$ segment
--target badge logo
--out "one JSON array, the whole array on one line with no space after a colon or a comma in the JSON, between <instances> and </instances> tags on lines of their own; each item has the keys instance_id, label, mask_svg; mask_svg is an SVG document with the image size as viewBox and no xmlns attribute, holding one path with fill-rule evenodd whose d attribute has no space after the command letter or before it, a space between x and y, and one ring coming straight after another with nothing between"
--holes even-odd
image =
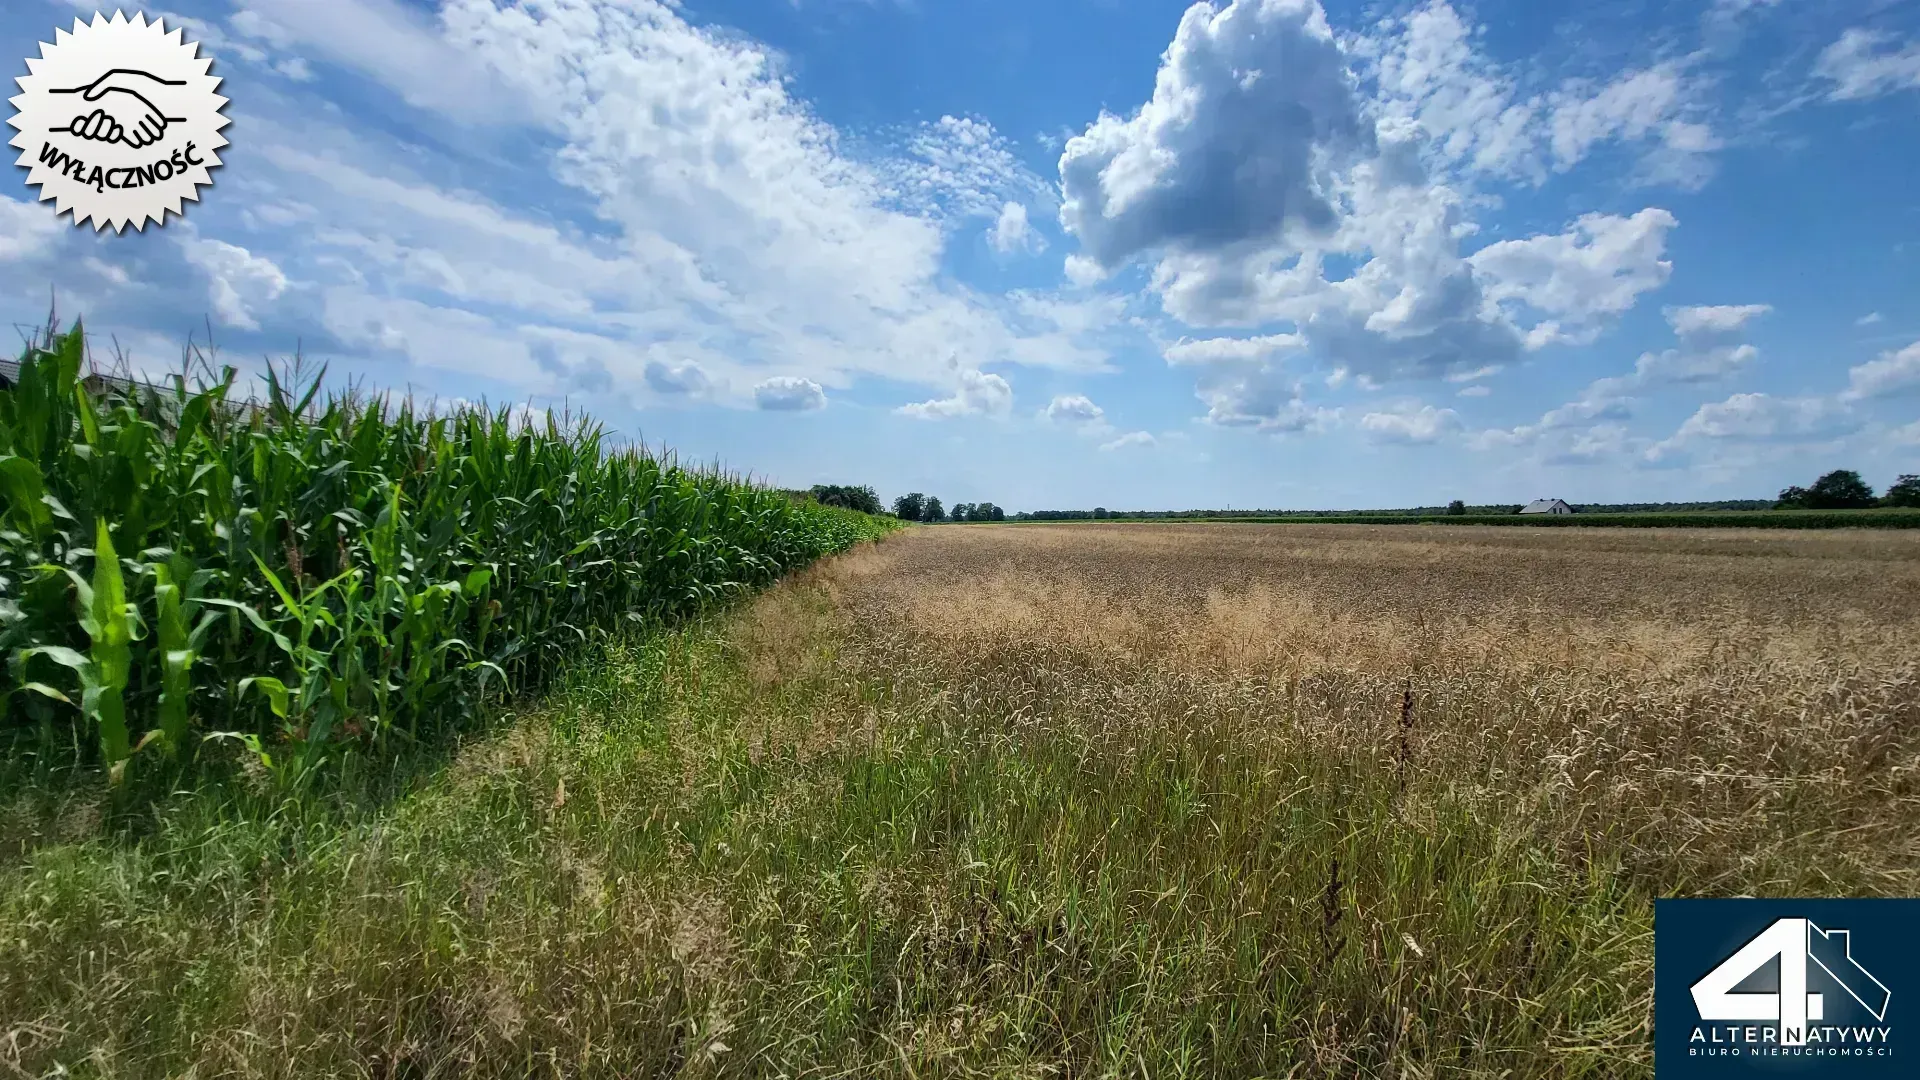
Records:
<instances>
[{"instance_id":1,"label":"badge logo","mask_svg":"<svg viewBox=\"0 0 1920 1080\"><path fill-rule=\"evenodd\" d=\"M18 131L9 144L23 151L15 164L28 168L27 183L40 189L40 201L54 200L56 215L70 213L76 226L91 220L96 230L143 229L148 221L164 225L166 213L181 214L183 201L199 201L199 188L212 184L210 170L220 163L216 152L229 141L219 132L230 122L221 112L228 100L215 92L223 80L208 74L212 59L200 57L198 43L184 41L181 27L169 31L137 12L130 20L117 10L111 19L97 13L90 24L76 18L72 32L57 30L54 44L41 43L41 57L26 59L29 74L16 78L21 93L9 100L15 111L8 123Z\"/></svg>"},{"instance_id":2,"label":"badge logo","mask_svg":"<svg viewBox=\"0 0 1920 1080\"><path fill-rule=\"evenodd\" d=\"M1913 927L1920 924L1920 900L1656 900L1656 1068L1660 1077L1768 1075L1909 1075L1898 1009L1920 968Z\"/></svg>"}]
</instances>

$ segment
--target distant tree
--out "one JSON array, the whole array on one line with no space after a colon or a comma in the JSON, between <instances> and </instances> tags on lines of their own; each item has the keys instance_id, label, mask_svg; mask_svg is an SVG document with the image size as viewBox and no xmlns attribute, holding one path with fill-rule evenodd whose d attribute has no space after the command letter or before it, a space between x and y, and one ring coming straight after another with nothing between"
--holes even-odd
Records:
<instances>
[{"instance_id":1,"label":"distant tree","mask_svg":"<svg viewBox=\"0 0 1920 1080\"><path fill-rule=\"evenodd\" d=\"M959 522L972 521L973 503L960 503L953 506L950 515L952 521Z\"/></svg>"},{"instance_id":2,"label":"distant tree","mask_svg":"<svg viewBox=\"0 0 1920 1080\"><path fill-rule=\"evenodd\" d=\"M1094 519L1099 520L1105 520L1109 515L1108 510L1103 507L1096 507L1093 512Z\"/></svg>"},{"instance_id":3,"label":"distant tree","mask_svg":"<svg viewBox=\"0 0 1920 1080\"><path fill-rule=\"evenodd\" d=\"M926 496L921 493L915 492L894 499L893 508L894 515L901 520L912 521L921 521Z\"/></svg>"},{"instance_id":4,"label":"distant tree","mask_svg":"<svg viewBox=\"0 0 1920 1080\"><path fill-rule=\"evenodd\" d=\"M1775 509L1797 509L1806 508L1809 495L1807 488L1795 485L1787 487L1781 491L1775 504Z\"/></svg>"},{"instance_id":5,"label":"distant tree","mask_svg":"<svg viewBox=\"0 0 1920 1080\"><path fill-rule=\"evenodd\" d=\"M1854 470L1834 470L1820 477L1806 492L1806 505L1811 509L1847 509L1872 507L1877 501L1871 487Z\"/></svg>"},{"instance_id":6,"label":"distant tree","mask_svg":"<svg viewBox=\"0 0 1920 1080\"><path fill-rule=\"evenodd\" d=\"M1455 499L1448 504L1446 514L1454 516L1462 516L1466 514L1466 508L1463 500Z\"/></svg>"},{"instance_id":7,"label":"distant tree","mask_svg":"<svg viewBox=\"0 0 1920 1080\"><path fill-rule=\"evenodd\" d=\"M885 512L875 490L869 486L827 485L815 485L810 492L813 498L824 505L841 507L877 515Z\"/></svg>"},{"instance_id":8,"label":"distant tree","mask_svg":"<svg viewBox=\"0 0 1920 1080\"><path fill-rule=\"evenodd\" d=\"M962 504L964 511L964 520L975 522L983 522L1005 519L1005 511L990 502L980 502L976 503Z\"/></svg>"},{"instance_id":9,"label":"distant tree","mask_svg":"<svg viewBox=\"0 0 1920 1080\"><path fill-rule=\"evenodd\" d=\"M1920 508L1920 475L1912 474L1901 474L1882 497L1880 501L1882 505L1890 507L1909 507Z\"/></svg>"},{"instance_id":10,"label":"distant tree","mask_svg":"<svg viewBox=\"0 0 1920 1080\"><path fill-rule=\"evenodd\" d=\"M924 522L936 522L944 520L944 512L941 500L933 496L927 496L922 508L922 515L920 520Z\"/></svg>"}]
</instances>

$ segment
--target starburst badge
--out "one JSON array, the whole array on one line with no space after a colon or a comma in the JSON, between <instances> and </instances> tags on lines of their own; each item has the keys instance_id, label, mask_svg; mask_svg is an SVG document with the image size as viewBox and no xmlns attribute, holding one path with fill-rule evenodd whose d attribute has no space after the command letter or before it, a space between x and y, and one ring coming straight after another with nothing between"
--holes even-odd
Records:
<instances>
[{"instance_id":1,"label":"starburst badge","mask_svg":"<svg viewBox=\"0 0 1920 1080\"><path fill-rule=\"evenodd\" d=\"M221 113L228 100L215 92L223 80L207 73L213 60L198 56L199 44L183 40L182 28L168 30L137 12L130 20L117 10L111 19L97 13L90 24L76 18L72 32L57 30L54 44L41 43L41 57L27 59L29 74L16 78L21 93L9 100L15 111L8 123L18 131L9 144L23 151L15 163L28 169L26 184L40 188L40 201L54 200L56 215L71 213L75 226L91 221L96 231L111 227L117 234L130 224L138 232L149 221L164 225L167 213L181 214L183 201L199 199L199 188L212 184L210 170L220 163L216 151L229 142L220 132L229 122Z\"/></svg>"}]
</instances>

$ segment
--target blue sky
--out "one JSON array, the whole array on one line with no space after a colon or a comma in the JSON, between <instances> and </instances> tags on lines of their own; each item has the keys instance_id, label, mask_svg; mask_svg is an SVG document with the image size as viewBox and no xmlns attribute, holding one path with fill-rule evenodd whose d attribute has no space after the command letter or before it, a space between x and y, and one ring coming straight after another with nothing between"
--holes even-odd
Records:
<instances>
[{"instance_id":1,"label":"blue sky","mask_svg":"<svg viewBox=\"0 0 1920 1080\"><path fill-rule=\"evenodd\" d=\"M687 0L185 0L146 13L186 25L224 76L230 146L203 200L160 228L95 235L37 203L22 168L0 202L0 314L23 327L43 319L50 294L148 370L165 370L209 324L224 358L249 369L298 349L345 379L437 398L585 407L617 432L785 484L860 483L1012 508L1365 507L1563 497L1576 502L1762 497L1833 467L1856 467L1878 488L1920 464L1920 8L1886 0L1363 5L1285 0L1186 5L1125 0ZM89 4L23 0L0 11L0 37L16 68Z\"/></svg>"}]
</instances>

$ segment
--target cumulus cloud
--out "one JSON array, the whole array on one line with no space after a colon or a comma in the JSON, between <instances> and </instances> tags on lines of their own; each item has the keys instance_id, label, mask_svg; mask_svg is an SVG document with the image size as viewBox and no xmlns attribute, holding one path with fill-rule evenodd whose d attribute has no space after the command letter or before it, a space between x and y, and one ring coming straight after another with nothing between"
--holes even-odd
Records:
<instances>
[{"instance_id":1,"label":"cumulus cloud","mask_svg":"<svg viewBox=\"0 0 1920 1080\"><path fill-rule=\"evenodd\" d=\"M1045 418L1056 422L1074 424L1090 424L1100 422L1104 416L1104 410L1084 395L1073 394L1055 396L1044 411Z\"/></svg>"},{"instance_id":2,"label":"cumulus cloud","mask_svg":"<svg viewBox=\"0 0 1920 1080\"><path fill-rule=\"evenodd\" d=\"M49 251L55 238L69 226L51 212L50 205L40 205L0 195L0 261L22 261Z\"/></svg>"},{"instance_id":3,"label":"cumulus cloud","mask_svg":"<svg viewBox=\"0 0 1920 1080\"><path fill-rule=\"evenodd\" d=\"M209 301L214 315L225 325L250 330L260 329L256 313L280 297L288 288L288 278L273 260L253 254L245 248L188 232L181 237L181 248L186 260L207 275L209 288Z\"/></svg>"},{"instance_id":4,"label":"cumulus cloud","mask_svg":"<svg viewBox=\"0 0 1920 1080\"><path fill-rule=\"evenodd\" d=\"M931 420L974 415L1005 416L1011 411L1013 399L1011 387L1002 376L973 370L961 370L959 374L959 383L951 396L903 406L896 411L904 415Z\"/></svg>"},{"instance_id":5,"label":"cumulus cloud","mask_svg":"<svg viewBox=\"0 0 1920 1080\"><path fill-rule=\"evenodd\" d=\"M1138 259L1152 260L1151 284L1167 313L1188 326L1261 328L1289 323L1315 362L1369 379L1426 378L1515 363L1529 347L1593 340L1606 324L1668 279L1665 240L1676 219L1656 206L1629 216L1587 214L1559 233L1502 241L1468 255L1461 248L1476 233L1471 175L1524 175L1547 142L1547 119L1554 109L1587 101L1576 86L1554 100L1524 100L1471 46L1471 31L1447 3L1432 3L1374 33L1336 41L1316 0L1238 0L1190 7L1167 51L1151 98L1129 117L1106 115L1069 143L1060 160L1063 226L1081 242L1083 264L1069 260L1069 273L1084 283ZM1597 103L1564 121L1563 158L1571 161L1603 137L1639 137L1682 112L1678 75L1589 94ZM1274 387L1241 373L1205 376L1215 388L1238 384L1271 403ZM1253 415L1259 411L1225 407L1217 415Z\"/></svg>"},{"instance_id":6,"label":"cumulus cloud","mask_svg":"<svg viewBox=\"0 0 1920 1080\"><path fill-rule=\"evenodd\" d=\"M755 402L760 409L771 411L810 411L824 408L827 402L823 388L812 380L793 376L775 376L761 382L754 387Z\"/></svg>"},{"instance_id":7,"label":"cumulus cloud","mask_svg":"<svg viewBox=\"0 0 1920 1080\"><path fill-rule=\"evenodd\" d=\"M1305 341L1297 335L1272 335L1250 338L1217 338L1194 341L1183 339L1162 349L1168 364L1197 371L1196 396L1208 405L1207 422L1219 425L1275 432L1291 432L1322 429L1337 413L1308 406L1303 399L1303 381L1284 370L1284 356L1301 348Z\"/></svg>"},{"instance_id":8,"label":"cumulus cloud","mask_svg":"<svg viewBox=\"0 0 1920 1080\"><path fill-rule=\"evenodd\" d=\"M1578 437L1577 433L1607 423L1629 419L1633 413L1627 400L1589 392L1580 398L1547 411L1536 422L1507 429L1493 429L1477 432L1468 439L1468 444L1477 449L1529 445L1550 436L1561 436L1561 441Z\"/></svg>"},{"instance_id":9,"label":"cumulus cloud","mask_svg":"<svg viewBox=\"0 0 1920 1080\"><path fill-rule=\"evenodd\" d=\"M1124 434L1100 446L1100 450L1110 452L1134 446L1147 446L1154 445L1157 440L1150 433L1143 431L1132 431Z\"/></svg>"},{"instance_id":10,"label":"cumulus cloud","mask_svg":"<svg viewBox=\"0 0 1920 1080\"><path fill-rule=\"evenodd\" d=\"M1208 405L1207 422L1226 427L1238 427L1272 433L1318 432L1324 430L1340 416L1339 410L1312 406L1305 401L1302 382L1261 377L1263 373L1242 369L1222 369L1204 373L1198 381L1197 396Z\"/></svg>"},{"instance_id":11,"label":"cumulus cloud","mask_svg":"<svg viewBox=\"0 0 1920 1080\"><path fill-rule=\"evenodd\" d=\"M644 370L644 377L649 386L663 395L696 397L705 395L711 390L713 382L701 365L691 360L672 362L654 360L648 362Z\"/></svg>"},{"instance_id":12,"label":"cumulus cloud","mask_svg":"<svg viewBox=\"0 0 1920 1080\"><path fill-rule=\"evenodd\" d=\"M1369 60L1382 112L1417 124L1427 134L1429 152L1449 166L1498 175L1539 175L1534 149L1544 104L1537 98L1522 98L1513 80L1473 47L1472 28L1447 2L1434 2L1415 9L1403 18L1387 20L1376 34L1362 36L1354 43L1362 58Z\"/></svg>"},{"instance_id":13,"label":"cumulus cloud","mask_svg":"<svg viewBox=\"0 0 1920 1080\"><path fill-rule=\"evenodd\" d=\"M1848 29L1821 53L1814 67L1814 77L1829 83L1828 96L1830 100L1859 100L1872 98L1903 89L1920 88L1920 42L1900 42L1890 34L1855 27Z\"/></svg>"},{"instance_id":14,"label":"cumulus cloud","mask_svg":"<svg viewBox=\"0 0 1920 1080\"><path fill-rule=\"evenodd\" d=\"M1758 348L1739 340L1748 322L1772 311L1770 304L1670 307L1665 313L1680 343L1677 348L1641 354L1632 374L1624 379L1600 380L1594 387L1616 393L1627 393L1659 385L1707 382L1721 379L1747 367L1758 355Z\"/></svg>"},{"instance_id":15,"label":"cumulus cloud","mask_svg":"<svg viewBox=\"0 0 1920 1080\"><path fill-rule=\"evenodd\" d=\"M1666 65L1624 73L1599 87L1575 84L1551 95L1550 145L1557 171L1565 172L1587 156L1594 145L1608 139L1644 145L1640 179L1697 189L1711 174L1711 155L1725 144L1696 114L1690 103L1694 90L1676 65Z\"/></svg>"},{"instance_id":16,"label":"cumulus cloud","mask_svg":"<svg viewBox=\"0 0 1920 1080\"><path fill-rule=\"evenodd\" d=\"M435 19L391 0L239 0L226 32L273 64L293 50L329 65L326 99L311 85L284 84L248 100L257 196L241 214L247 232L216 234L263 265L211 246L195 249L194 285L203 280L220 321L312 350L414 365L406 374L482 375L533 394L576 390L582 377L628 386L681 381L646 366L696 361L714 388L749 388L771 370L837 387L871 375L942 390L952 383L946 360L1101 370L1116 330L1082 321L1071 305L1033 304L964 287L944 267L945 248L961 221L993 220L1009 201L1050 214L1055 197L984 121L947 117L909 132L905 145L879 150L835 131L792 94L775 53L739 35L690 25L673 5L644 0L446 0ZM357 110L423 133L429 152L396 154L393 140L366 136ZM0 251L39 245L37 224L0 204ZM453 186L461 176L485 176L485 193ZM113 263L138 270L146 251L114 255ZM158 275L133 272L143 294L154 294ZM208 242L224 217L201 222ZM521 105L494 110L499 94Z\"/></svg>"},{"instance_id":17,"label":"cumulus cloud","mask_svg":"<svg viewBox=\"0 0 1920 1080\"><path fill-rule=\"evenodd\" d=\"M1624 449L1635 442L1613 433L1602 437L1591 434L1602 428L1618 428L1618 422L1631 418L1634 398L1646 391L1665 385L1703 383L1722 379L1747 367L1758 355L1758 348L1739 340L1747 324L1773 310L1767 304L1670 307L1664 313L1679 342L1675 348L1641 354L1629 374L1599 378L1588 385L1577 399L1547 411L1535 423L1478 432L1468 442L1479 449L1530 444L1549 438L1560 445L1555 460L1578 462L1597 460L1607 448Z\"/></svg>"},{"instance_id":18,"label":"cumulus cloud","mask_svg":"<svg viewBox=\"0 0 1920 1080\"><path fill-rule=\"evenodd\" d=\"M1677 223L1672 213L1649 207L1629 217L1599 214L1583 215L1565 233L1494 243L1479 250L1468 260L1483 279L1486 294L1497 302L1518 302L1553 317L1528 337L1534 347L1552 340L1590 342L1604 319L1631 309L1641 294L1665 284L1673 265L1664 257L1666 235Z\"/></svg>"},{"instance_id":19,"label":"cumulus cloud","mask_svg":"<svg viewBox=\"0 0 1920 1080\"><path fill-rule=\"evenodd\" d=\"M1163 350L1163 357L1172 365L1202 365L1217 362L1259 362L1277 354L1302 349L1307 341L1299 334L1277 334L1242 338L1216 338L1197 340L1183 339Z\"/></svg>"},{"instance_id":20,"label":"cumulus cloud","mask_svg":"<svg viewBox=\"0 0 1920 1080\"><path fill-rule=\"evenodd\" d=\"M1680 426L1674 438L1676 442L1696 439L1749 441L1810 440L1842 435L1858 428L1858 421L1840 404L1821 397L1777 397L1763 393L1738 393L1720 402L1704 404Z\"/></svg>"},{"instance_id":21,"label":"cumulus cloud","mask_svg":"<svg viewBox=\"0 0 1920 1080\"><path fill-rule=\"evenodd\" d=\"M1771 305L1762 304L1693 306L1668 308L1666 312L1669 323L1677 334L1684 338L1696 335L1732 333L1741 329L1751 320L1772 311Z\"/></svg>"},{"instance_id":22,"label":"cumulus cloud","mask_svg":"<svg viewBox=\"0 0 1920 1080\"><path fill-rule=\"evenodd\" d=\"M1428 157L1452 171L1540 183L1551 172L1568 172L1601 145L1615 143L1630 147L1639 157L1635 179L1696 188L1712 173L1712 154L1724 145L1707 123L1703 81L1679 62L1622 71L1609 80L1571 79L1548 91L1522 92L1519 80L1475 48L1475 30L1447 0L1430 0L1402 17L1388 19L1350 42L1378 97L1376 107L1387 117L1414 122L1428 137Z\"/></svg>"},{"instance_id":23,"label":"cumulus cloud","mask_svg":"<svg viewBox=\"0 0 1920 1080\"><path fill-rule=\"evenodd\" d=\"M1345 60L1317 0L1236 0L1221 9L1198 3L1186 10L1160 69L1151 99L1129 118L1106 114L1067 143L1060 161L1063 225L1079 238L1086 254L1109 270L1154 250L1215 251L1254 241L1277 239L1285 232L1322 233L1333 229L1337 217L1325 187L1324 170L1336 160L1357 153L1368 139Z\"/></svg>"},{"instance_id":24,"label":"cumulus cloud","mask_svg":"<svg viewBox=\"0 0 1920 1080\"><path fill-rule=\"evenodd\" d=\"M1409 406L1387 411L1368 412L1359 421L1359 428L1375 441L1410 444L1425 444L1435 442L1447 435L1460 430L1463 424L1455 410L1424 405Z\"/></svg>"},{"instance_id":25,"label":"cumulus cloud","mask_svg":"<svg viewBox=\"0 0 1920 1080\"><path fill-rule=\"evenodd\" d=\"M1045 247L1044 241L1031 225L1026 207L1020 203L1009 201L1004 204L994 225L988 232L989 245L995 250L1003 254L1041 250Z\"/></svg>"},{"instance_id":26,"label":"cumulus cloud","mask_svg":"<svg viewBox=\"0 0 1920 1080\"><path fill-rule=\"evenodd\" d=\"M1898 350L1883 353L1878 359L1852 367L1849 372L1849 386L1840 396L1849 401L1905 395L1920 391L1920 341Z\"/></svg>"}]
</instances>

